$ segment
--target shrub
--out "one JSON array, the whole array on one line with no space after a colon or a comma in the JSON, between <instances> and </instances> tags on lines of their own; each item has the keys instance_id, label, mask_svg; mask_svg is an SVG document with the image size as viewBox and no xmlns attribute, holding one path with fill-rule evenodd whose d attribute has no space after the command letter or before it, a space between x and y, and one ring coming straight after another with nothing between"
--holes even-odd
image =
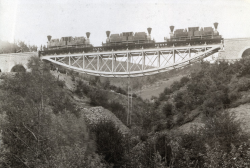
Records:
<instances>
[{"instance_id":1,"label":"shrub","mask_svg":"<svg viewBox=\"0 0 250 168\"><path fill-rule=\"evenodd\" d=\"M26 72L26 70L23 65L19 64L15 65L11 70L11 72Z\"/></svg>"},{"instance_id":2,"label":"shrub","mask_svg":"<svg viewBox=\"0 0 250 168\"><path fill-rule=\"evenodd\" d=\"M165 114L166 118L167 118L172 115L172 104L170 103L166 103L162 108L162 112Z\"/></svg>"},{"instance_id":3,"label":"shrub","mask_svg":"<svg viewBox=\"0 0 250 168\"><path fill-rule=\"evenodd\" d=\"M240 96L240 94L236 91L234 91L230 93L229 96L228 96L231 102L237 100Z\"/></svg>"},{"instance_id":4,"label":"shrub","mask_svg":"<svg viewBox=\"0 0 250 168\"><path fill-rule=\"evenodd\" d=\"M248 81L244 83L238 85L238 91L248 91L250 88L250 81Z\"/></svg>"},{"instance_id":5,"label":"shrub","mask_svg":"<svg viewBox=\"0 0 250 168\"><path fill-rule=\"evenodd\" d=\"M161 101L165 100L165 93L160 93L158 100Z\"/></svg>"},{"instance_id":6,"label":"shrub","mask_svg":"<svg viewBox=\"0 0 250 168\"><path fill-rule=\"evenodd\" d=\"M112 163L117 167L123 163L121 163L125 153L123 138L123 136L121 132L119 130L114 124L113 122L109 121L103 121L94 126L93 130L95 133L96 141L97 153L104 156L105 161L109 163Z\"/></svg>"},{"instance_id":7,"label":"shrub","mask_svg":"<svg viewBox=\"0 0 250 168\"><path fill-rule=\"evenodd\" d=\"M75 93L79 96L83 96L83 94L87 95L91 90L91 88L81 80L78 80L76 84L76 86Z\"/></svg>"},{"instance_id":8,"label":"shrub","mask_svg":"<svg viewBox=\"0 0 250 168\"><path fill-rule=\"evenodd\" d=\"M166 87L164 90L165 95L168 95L172 93L172 90L170 88Z\"/></svg>"},{"instance_id":9,"label":"shrub","mask_svg":"<svg viewBox=\"0 0 250 168\"><path fill-rule=\"evenodd\" d=\"M126 115L126 110L123 105L118 102L117 102L111 101L113 102L108 103L106 108L108 108L111 112L112 110L113 115L114 113L116 117L120 119L123 123L126 123L127 113Z\"/></svg>"},{"instance_id":10,"label":"shrub","mask_svg":"<svg viewBox=\"0 0 250 168\"><path fill-rule=\"evenodd\" d=\"M246 134L243 134L243 132L240 124L241 124L239 120L235 120L235 116L234 113L231 113L225 110L224 111L218 112L212 118L208 118L205 123L205 127L202 130L202 134L204 134L206 141L210 147L215 147L215 142L218 142L221 147L222 150L228 152L230 151L231 144L233 144L237 146L243 142L246 142L247 138Z\"/></svg>"},{"instance_id":11,"label":"shrub","mask_svg":"<svg viewBox=\"0 0 250 168\"><path fill-rule=\"evenodd\" d=\"M132 95L133 98L137 98L137 96L134 92Z\"/></svg>"},{"instance_id":12,"label":"shrub","mask_svg":"<svg viewBox=\"0 0 250 168\"><path fill-rule=\"evenodd\" d=\"M172 85L170 86L172 91L176 91L180 89L182 87L179 81L174 81Z\"/></svg>"},{"instance_id":13,"label":"shrub","mask_svg":"<svg viewBox=\"0 0 250 168\"><path fill-rule=\"evenodd\" d=\"M183 114L179 114L177 117L176 122L177 125L182 125L184 121L184 117L185 118Z\"/></svg>"},{"instance_id":14,"label":"shrub","mask_svg":"<svg viewBox=\"0 0 250 168\"><path fill-rule=\"evenodd\" d=\"M180 85L183 86L189 81L189 78L187 77L182 77L180 81Z\"/></svg>"},{"instance_id":15,"label":"shrub","mask_svg":"<svg viewBox=\"0 0 250 168\"><path fill-rule=\"evenodd\" d=\"M157 138L156 143L156 149L164 160L162 161L165 161L169 167L172 157L173 157L172 154L173 154L172 149L169 143L170 143L171 139L170 137L167 137L167 135L161 135Z\"/></svg>"}]
</instances>

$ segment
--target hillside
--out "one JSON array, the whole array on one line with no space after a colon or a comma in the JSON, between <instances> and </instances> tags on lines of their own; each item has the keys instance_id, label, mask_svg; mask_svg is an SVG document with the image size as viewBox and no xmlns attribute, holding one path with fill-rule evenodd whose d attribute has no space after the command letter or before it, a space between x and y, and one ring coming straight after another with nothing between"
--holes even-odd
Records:
<instances>
[{"instance_id":1,"label":"hillside","mask_svg":"<svg viewBox=\"0 0 250 168\"><path fill-rule=\"evenodd\" d=\"M249 96L250 90L250 60L243 60L230 64L224 62L216 62L212 64L204 62L180 69L150 77L145 77L138 79L132 79L132 84L138 94L133 96L132 124L127 124L127 92L119 85L127 80L107 79L96 77L90 77L72 72L66 74L48 70L45 63L43 73L37 67L28 73L17 73L11 76L2 78L0 85L1 103L0 110L1 128L4 132L1 136L0 150L4 152L0 156L0 164L16 165L21 164L35 165L49 164L49 167L69 167L66 165L76 165L75 167L152 167L171 167L175 168L208 167L226 167L243 167L250 164L249 159L250 148L249 138L250 124L250 100ZM24 153L29 161L24 163L8 154L17 151L22 151L18 156L22 158ZM49 148L54 150L45 152L39 156L33 154L32 150L41 151ZM36 141L37 137L46 139L46 143L40 143ZM142 95L146 94L143 98L137 97L142 87ZM51 157L50 163L45 163L47 155ZM24 142L30 145L30 149L25 146ZM151 96L153 101L148 100Z\"/></svg>"}]
</instances>

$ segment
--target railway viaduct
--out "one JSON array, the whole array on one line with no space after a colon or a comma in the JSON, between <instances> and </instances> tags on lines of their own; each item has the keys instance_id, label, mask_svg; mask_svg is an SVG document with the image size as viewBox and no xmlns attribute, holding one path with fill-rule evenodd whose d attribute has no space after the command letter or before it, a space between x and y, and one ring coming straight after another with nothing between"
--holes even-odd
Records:
<instances>
[{"instance_id":1,"label":"railway viaduct","mask_svg":"<svg viewBox=\"0 0 250 168\"><path fill-rule=\"evenodd\" d=\"M26 70L28 69L27 66L28 61L30 58L30 57L34 56L38 56L37 52L26 52L24 53L16 53L4 54L0 54L0 68L2 72L11 72L13 67L18 64L24 65L23 66Z\"/></svg>"},{"instance_id":2,"label":"railway viaduct","mask_svg":"<svg viewBox=\"0 0 250 168\"><path fill-rule=\"evenodd\" d=\"M224 39L224 45L223 49L219 50L218 57L217 59L222 60L229 60L227 61L233 60L240 59L243 57L249 56L250 58L250 37L248 38L236 38ZM27 63L30 57L33 56L37 56L39 55L35 52L28 52L26 53L18 53L4 54L0 54L0 68L2 72L11 72L12 68L16 65L18 64L22 64L25 69L27 69Z\"/></svg>"},{"instance_id":3,"label":"railway viaduct","mask_svg":"<svg viewBox=\"0 0 250 168\"><path fill-rule=\"evenodd\" d=\"M238 38L224 39L224 49L220 51L218 55L218 59L229 60L242 59L240 58L250 56L250 37L248 38Z\"/></svg>"}]
</instances>

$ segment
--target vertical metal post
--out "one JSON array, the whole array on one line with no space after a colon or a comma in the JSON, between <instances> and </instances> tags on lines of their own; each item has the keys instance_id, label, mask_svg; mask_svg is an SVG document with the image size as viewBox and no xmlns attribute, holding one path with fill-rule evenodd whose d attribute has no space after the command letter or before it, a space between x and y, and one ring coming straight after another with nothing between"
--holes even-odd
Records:
<instances>
[{"instance_id":1,"label":"vertical metal post","mask_svg":"<svg viewBox=\"0 0 250 168\"><path fill-rule=\"evenodd\" d=\"M112 52L112 72L114 72L114 58L113 49Z\"/></svg>"},{"instance_id":2,"label":"vertical metal post","mask_svg":"<svg viewBox=\"0 0 250 168\"><path fill-rule=\"evenodd\" d=\"M100 63L100 60L99 59L100 55L97 55L97 71L99 71L100 64L99 66Z\"/></svg>"},{"instance_id":3,"label":"vertical metal post","mask_svg":"<svg viewBox=\"0 0 250 168\"><path fill-rule=\"evenodd\" d=\"M70 57L69 55L69 66L71 66L71 62Z\"/></svg>"},{"instance_id":4,"label":"vertical metal post","mask_svg":"<svg viewBox=\"0 0 250 168\"><path fill-rule=\"evenodd\" d=\"M130 122L129 120L131 126L131 122L132 110L132 99L133 99L132 95L133 97L132 92L132 87L130 87L130 113L129 118L130 116Z\"/></svg>"},{"instance_id":5,"label":"vertical metal post","mask_svg":"<svg viewBox=\"0 0 250 168\"><path fill-rule=\"evenodd\" d=\"M85 55L83 55L83 69L85 69Z\"/></svg>"},{"instance_id":6,"label":"vertical metal post","mask_svg":"<svg viewBox=\"0 0 250 168\"><path fill-rule=\"evenodd\" d=\"M89 57L87 56L85 56L85 61L86 65L85 68L87 68L89 63Z\"/></svg>"},{"instance_id":7,"label":"vertical metal post","mask_svg":"<svg viewBox=\"0 0 250 168\"><path fill-rule=\"evenodd\" d=\"M127 125L131 125L131 121L132 107L132 89L130 85L130 78L129 76L127 82L128 80L128 93L127 91L128 97L128 105L127 120Z\"/></svg>"},{"instance_id":8,"label":"vertical metal post","mask_svg":"<svg viewBox=\"0 0 250 168\"><path fill-rule=\"evenodd\" d=\"M129 118L130 110L129 106L130 108L129 103L130 105L129 100L129 88L130 82L130 78L127 79L128 90L127 95L128 93L128 99L127 97L128 101L127 99L128 103L127 101L128 104L127 109L128 107L127 112L127 125L129 125Z\"/></svg>"},{"instance_id":9,"label":"vertical metal post","mask_svg":"<svg viewBox=\"0 0 250 168\"><path fill-rule=\"evenodd\" d=\"M205 46L205 57L206 55L206 50L207 48Z\"/></svg>"},{"instance_id":10,"label":"vertical metal post","mask_svg":"<svg viewBox=\"0 0 250 168\"><path fill-rule=\"evenodd\" d=\"M129 66L130 60L129 53L127 51L127 72L129 72Z\"/></svg>"},{"instance_id":11,"label":"vertical metal post","mask_svg":"<svg viewBox=\"0 0 250 168\"><path fill-rule=\"evenodd\" d=\"M142 72L145 68L145 58L144 51L142 51Z\"/></svg>"},{"instance_id":12,"label":"vertical metal post","mask_svg":"<svg viewBox=\"0 0 250 168\"><path fill-rule=\"evenodd\" d=\"M160 53L158 49L157 51L157 65L159 69L160 67Z\"/></svg>"},{"instance_id":13,"label":"vertical metal post","mask_svg":"<svg viewBox=\"0 0 250 168\"><path fill-rule=\"evenodd\" d=\"M189 47L189 58L191 58L191 49Z\"/></svg>"},{"instance_id":14,"label":"vertical metal post","mask_svg":"<svg viewBox=\"0 0 250 168\"><path fill-rule=\"evenodd\" d=\"M173 48L173 63L175 63L175 50Z\"/></svg>"}]
</instances>

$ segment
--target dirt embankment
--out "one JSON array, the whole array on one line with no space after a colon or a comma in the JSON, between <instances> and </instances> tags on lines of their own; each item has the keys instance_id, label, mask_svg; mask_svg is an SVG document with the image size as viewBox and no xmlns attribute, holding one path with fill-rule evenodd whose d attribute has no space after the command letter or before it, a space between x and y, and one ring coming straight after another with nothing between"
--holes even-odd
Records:
<instances>
[{"instance_id":1,"label":"dirt embankment","mask_svg":"<svg viewBox=\"0 0 250 168\"><path fill-rule=\"evenodd\" d=\"M106 109L100 106L98 107L91 107L91 105L89 103L90 100L86 97L85 97L82 99L75 95L72 96L74 97L72 97L77 105L81 110L83 113L88 124L95 124L103 120L111 120L119 129L123 134L127 134L129 131L128 127L125 126L113 113ZM71 76L64 74L59 73L55 71L52 71L50 72L60 80L64 81L67 89L74 91L76 83L73 81L72 80ZM116 98L121 96L123 96L119 94L113 93L113 97L115 95ZM107 96L111 99L111 95Z\"/></svg>"},{"instance_id":2,"label":"dirt embankment","mask_svg":"<svg viewBox=\"0 0 250 168\"><path fill-rule=\"evenodd\" d=\"M237 107L233 108L229 108L228 111L228 112L233 113L234 117L235 115L235 120L239 121L241 122L241 126L244 132L250 133L250 103L246 103L248 104L243 104ZM183 132L190 132L194 127L199 128L205 125L201 119L201 114L198 116L192 121L182 125L177 129Z\"/></svg>"},{"instance_id":3,"label":"dirt embankment","mask_svg":"<svg viewBox=\"0 0 250 168\"><path fill-rule=\"evenodd\" d=\"M243 104L235 108L231 108L230 107L229 112L234 112L236 118L235 119L240 121L242 123L242 127L243 131L250 133L250 103L246 103L248 104Z\"/></svg>"},{"instance_id":4,"label":"dirt embankment","mask_svg":"<svg viewBox=\"0 0 250 168\"><path fill-rule=\"evenodd\" d=\"M178 81L184 76L182 75L178 75L173 77L166 80L160 80L154 83L155 84L148 85L144 85L141 90L138 90L134 92L139 95L144 99L149 99L153 96L154 96L158 97L160 93L162 93L166 87L170 87L173 83L173 82Z\"/></svg>"}]
</instances>

